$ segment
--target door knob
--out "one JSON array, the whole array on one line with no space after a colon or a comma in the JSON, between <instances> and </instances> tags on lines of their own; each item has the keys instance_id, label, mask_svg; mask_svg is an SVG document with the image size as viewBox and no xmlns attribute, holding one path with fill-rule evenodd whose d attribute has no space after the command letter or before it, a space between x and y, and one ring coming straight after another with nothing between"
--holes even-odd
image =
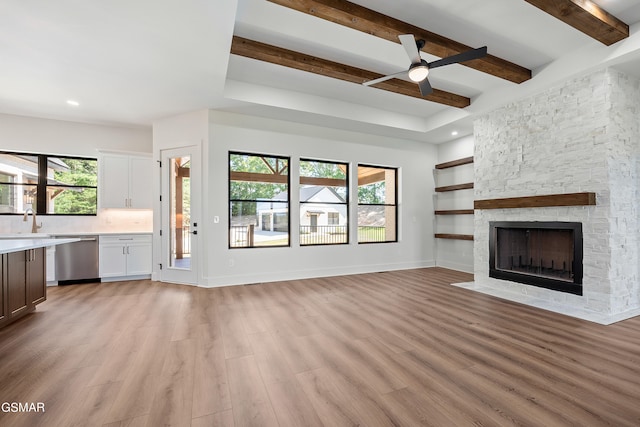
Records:
<instances>
[{"instance_id":1,"label":"door knob","mask_svg":"<svg viewBox=\"0 0 640 427\"><path fill-rule=\"evenodd\" d=\"M192 231L192 234L197 235L197 230L193 230L195 231Z\"/></svg>"}]
</instances>

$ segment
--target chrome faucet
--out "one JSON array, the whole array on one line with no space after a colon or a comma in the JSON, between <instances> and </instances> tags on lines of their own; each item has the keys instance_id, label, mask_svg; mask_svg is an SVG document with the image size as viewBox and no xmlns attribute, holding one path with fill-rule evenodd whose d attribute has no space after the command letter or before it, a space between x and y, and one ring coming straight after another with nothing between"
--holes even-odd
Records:
<instances>
[{"instance_id":1,"label":"chrome faucet","mask_svg":"<svg viewBox=\"0 0 640 427\"><path fill-rule=\"evenodd\" d=\"M28 219L28 214L31 213L33 218L32 227L31 233L37 233L38 229L42 228L42 224L38 226L37 223L36 214L32 208L27 208L24 213L23 222L26 222Z\"/></svg>"}]
</instances>

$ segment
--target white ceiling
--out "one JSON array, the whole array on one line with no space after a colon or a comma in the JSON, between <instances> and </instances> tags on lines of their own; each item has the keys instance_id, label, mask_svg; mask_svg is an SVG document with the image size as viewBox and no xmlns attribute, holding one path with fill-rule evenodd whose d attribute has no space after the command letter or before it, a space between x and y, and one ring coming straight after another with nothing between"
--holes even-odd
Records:
<instances>
[{"instance_id":1,"label":"white ceiling","mask_svg":"<svg viewBox=\"0 0 640 427\"><path fill-rule=\"evenodd\" d=\"M521 0L361 0L353 2L474 47L487 45L489 53L533 70L534 79L519 85L455 64L431 71L432 86L472 98L471 107L460 109L228 54L233 34L381 73L399 72L410 65L400 45L262 0L191 0L158 2L149 0L3 0L0 4L0 113L129 126L149 126L156 119L189 111L208 108L426 142L439 143L470 133L473 117L559 83L573 75L609 65L640 77L640 0L599 0L595 2L631 26L631 36L609 48ZM81 103L77 108L66 104L68 98ZM460 132L457 137L450 136L453 130ZM436 58L423 54L428 61Z\"/></svg>"}]
</instances>

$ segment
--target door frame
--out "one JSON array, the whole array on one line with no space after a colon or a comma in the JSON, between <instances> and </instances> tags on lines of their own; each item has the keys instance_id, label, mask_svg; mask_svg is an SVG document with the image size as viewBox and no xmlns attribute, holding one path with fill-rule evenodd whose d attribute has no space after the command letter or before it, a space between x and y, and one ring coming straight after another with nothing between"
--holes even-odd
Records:
<instances>
[{"instance_id":1,"label":"door frame","mask_svg":"<svg viewBox=\"0 0 640 427\"><path fill-rule=\"evenodd\" d=\"M200 269L202 253L199 237L203 234L202 220L202 180L201 147L197 144L188 146L164 148L159 150L160 162L160 222L160 260L159 281L173 283L196 285L200 285ZM170 267L170 247L171 228L169 224L169 167L171 158L190 155L191 164L190 169L190 189L191 193L190 206L190 231L198 231L198 234L191 234L191 252L189 269ZM193 224L198 224L195 228Z\"/></svg>"}]
</instances>

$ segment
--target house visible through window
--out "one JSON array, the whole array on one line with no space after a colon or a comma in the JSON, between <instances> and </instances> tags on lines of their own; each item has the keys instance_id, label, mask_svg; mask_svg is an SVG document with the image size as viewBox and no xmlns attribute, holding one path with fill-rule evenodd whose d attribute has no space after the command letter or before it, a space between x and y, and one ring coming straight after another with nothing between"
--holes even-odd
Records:
<instances>
[{"instance_id":1,"label":"house visible through window","mask_svg":"<svg viewBox=\"0 0 640 427\"><path fill-rule=\"evenodd\" d=\"M348 243L348 164L314 160L300 159L300 245L344 244Z\"/></svg>"},{"instance_id":2,"label":"house visible through window","mask_svg":"<svg viewBox=\"0 0 640 427\"><path fill-rule=\"evenodd\" d=\"M1 152L0 157L0 213L9 214L22 214L27 209L31 208L39 214L78 215L95 215L97 211L97 159L64 157L42 154L30 154L10 152Z\"/></svg>"},{"instance_id":3,"label":"house visible through window","mask_svg":"<svg viewBox=\"0 0 640 427\"><path fill-rule=\"evenodd\" d=\"M229 242L229 248L289 246L289 158L283 157L257 154L237 153L229 153L229 199L230 203Z\"/></svg>"},{"instance_id":4,"label":"house visible through window","mask_svg":"<svg viewBox=\"0 0 640 427\"><path fill-rule=\"evenodd\" d=\"M358 165L358 243L386 242L397 242L397 169L372 166Z\"/></svg>"}]
</instances>

